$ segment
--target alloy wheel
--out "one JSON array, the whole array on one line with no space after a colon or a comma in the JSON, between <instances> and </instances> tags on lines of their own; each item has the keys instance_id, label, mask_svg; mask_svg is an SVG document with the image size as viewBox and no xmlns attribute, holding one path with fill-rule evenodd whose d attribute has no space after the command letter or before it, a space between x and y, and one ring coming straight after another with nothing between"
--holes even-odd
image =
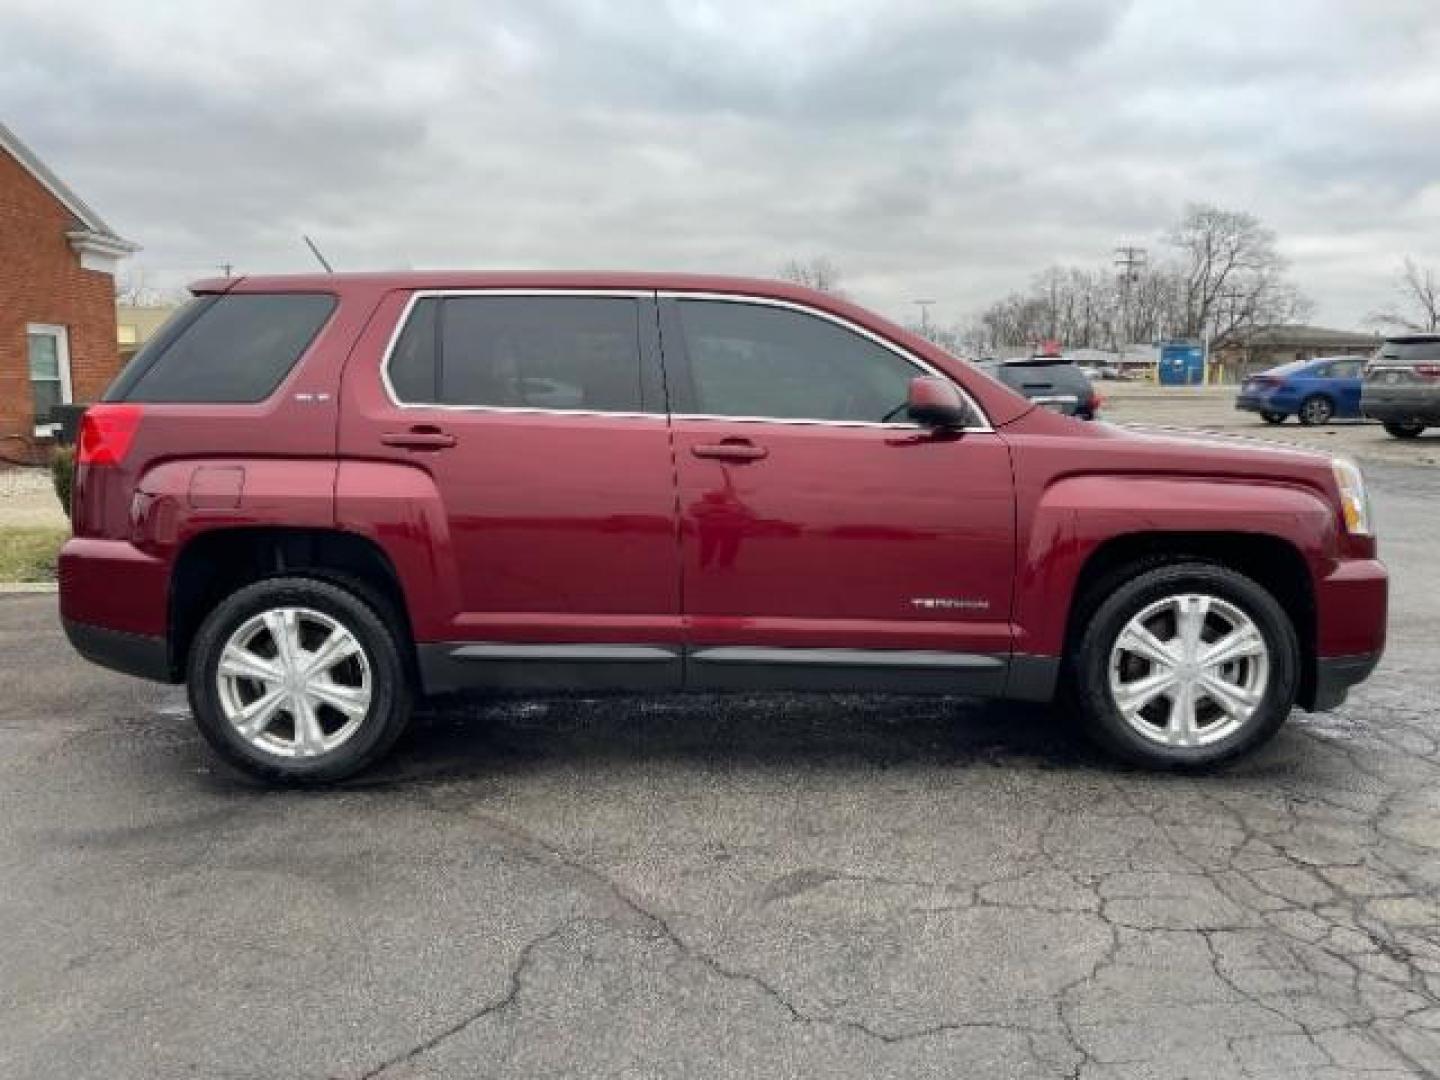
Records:
<instances>
[{"instance_id":1,"label":"alloy wheel","mask_svg":"<svg viewBox=\"0 0 1440 1080\"><path fill-rule=\"evenodd\" d=\"M360 730L370 709L374 685L370 662L356 636L335 618L310 608L279 606L247 619L230 635L221 652L216 673L218 699L225 718L243 739L268 754L291 758L310 758L331 752Z\"/></svg>"},{"instance_id":2,"label":"alloy wheel","mask_svg":"<svg viewBox=\"0 0 1440 1080\"><path fill-rule=\"evenodd\" d=\"M1114 703L1128 725L1147 740L1169 747L1207 746L1234 734L1252 718L1264 699L1270 676L1270 650L1257 624L1234 604L1213 596L1185 592L1151 603L1129 620L1115 640L1109 660L1109 689Z\"/></svg>"}]
</instances>

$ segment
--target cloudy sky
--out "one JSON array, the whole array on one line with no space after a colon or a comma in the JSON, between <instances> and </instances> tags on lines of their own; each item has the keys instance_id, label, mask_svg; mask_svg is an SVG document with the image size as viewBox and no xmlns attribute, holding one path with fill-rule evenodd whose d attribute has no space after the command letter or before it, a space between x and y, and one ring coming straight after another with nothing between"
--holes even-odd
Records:
<instances>
[{"instance_id":1,"label":"cloudy sky","mask_svg":"<svg viewBox=\"0 0 1440 1080\"><path fill-rule=\"evenodd\" d=\"M1394 269L1405 253L1440 263L1440 0L713 0L473 0L428 6L396 0L297 0L217 3L89 0L0 0L0 116L121 232L145 246L135 262L155 284L177 284L232 261L241 272L311 269L299 234L312 233L338 268L657 268L773 274L787 257L829 256L857 300L909 320L913 297L936 298L935 318L958 322L1053 261L1103 266L1121 241L1163 250L1160 236L1189 200L1253 211L1277 230L1299 285L1318 302L1316 321L1350 327L1389 298Z\"/></svg>"}]
</instances>

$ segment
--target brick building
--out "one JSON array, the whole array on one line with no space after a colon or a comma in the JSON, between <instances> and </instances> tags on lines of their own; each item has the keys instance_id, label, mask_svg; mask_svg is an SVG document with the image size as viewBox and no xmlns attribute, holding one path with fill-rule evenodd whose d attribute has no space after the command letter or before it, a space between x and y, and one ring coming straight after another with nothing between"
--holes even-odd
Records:
<instances>
[{"instance_id":1,"label":"brick building","mask_svg":"<svg viewBox=\"0 0 1440 1080\"><path fill-rule=\"evenodd\" d=\"M50 409L55 403L94 401L119 369L114 274L119 260L138 248L118 235L6 127L0 123L0 461L33 461L44 457L51 439Z\"/></svg>"}]
</instances>

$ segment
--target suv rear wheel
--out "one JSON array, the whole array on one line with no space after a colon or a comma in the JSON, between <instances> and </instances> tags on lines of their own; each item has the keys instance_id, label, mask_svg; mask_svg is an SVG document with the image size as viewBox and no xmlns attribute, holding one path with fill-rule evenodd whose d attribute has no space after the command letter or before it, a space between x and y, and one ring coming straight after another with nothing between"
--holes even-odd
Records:
<instances>
[{"instance_id":1,"label":"suv rear wheel","mask_svg":"<svg viewBox=\"0 0 1440 1080\"><path fill-rule=\"evenodd\" d=\"M1401 439L1411 439L1419 437L1425 431L1425 425L1417 423L1384 422L1383 426L1385 431L1392 436Z\"/></svg>"},{"instance_id":2,"label":"suv rear wheel","mask_svg":"<svg viewBox=\"0 0 1440 1080\"><path fill-rule=\"evenodd\" d=\"M1300 646L1290 617L1270 593L1246 576L1212 563L1184 562L1152 568L1126 580L1094 609L1072 663L1078 702L1091 735L1108 750L1133 763L1160 768L1207 767L1227 762L1261 745L1275 734L1294 705L1300 670Z\"/></svg>"},{"instance_id":3,"label":"suv rear wheel","mask_svg":"<svg viewBox=\"0 0 1440 1080\"><path fill-rule=\"evenodd\" d=\"M219 604L202 625L191 648L188 677L191 708L203 735L223 758L246 772L265 780L296 783L336 781L362 770L386 753L405 728L409 712L409 690L394 634L376 610L351 591L328 582L298 577L264 579L241 588Z\"/></svg>"}]
</instances>

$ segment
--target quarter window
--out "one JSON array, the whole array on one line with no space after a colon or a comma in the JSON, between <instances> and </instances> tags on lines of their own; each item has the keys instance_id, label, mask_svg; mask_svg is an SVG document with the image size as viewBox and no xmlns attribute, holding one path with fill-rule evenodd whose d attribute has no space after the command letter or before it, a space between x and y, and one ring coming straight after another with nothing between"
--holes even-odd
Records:
<instances>
[{"instance_id":1,"label":"quarter window","mask_svg":"<svg viewBox=\"0 0 1440 1080\"><path fill-rule=\"evenodd\" d=\"M876 422L902 420L911 379L924 373L911 362L865 337L825 319L786 308L730 301L678 300L688 357L695 411L706 415L848 422Z\"/></svg>"},{"instance_id":2,"label":"quarter window","mask_svg":"<svg viewBox=\"0 0 1440 1080\"><path fill-rule=\"evenodd\" d=\"M250 403L266 400L291 370L334 310L337 300L331 295L278 293L274 294L232 294L202 297L178 311L156 336L136 354L107 393L106 400L145 402Z\"/></svg>"},{"instance_id":3,"label":"quarter window","mask_svg":"<svg viewBox=\"0 0 1440 1080\"><path fill-rule=\"evenodd\" d=\"M399 341L389 369L396 396L405 403L500 408L529 408L564 411L641 412L639 308L634 299L609 297L534 296L454 296L434 301L433 316L421 301ZM433 369L427 369L422 357L433 355ZM427 319L433 319L433 330L427 329Z\"/></svg>"}]
</instances>

